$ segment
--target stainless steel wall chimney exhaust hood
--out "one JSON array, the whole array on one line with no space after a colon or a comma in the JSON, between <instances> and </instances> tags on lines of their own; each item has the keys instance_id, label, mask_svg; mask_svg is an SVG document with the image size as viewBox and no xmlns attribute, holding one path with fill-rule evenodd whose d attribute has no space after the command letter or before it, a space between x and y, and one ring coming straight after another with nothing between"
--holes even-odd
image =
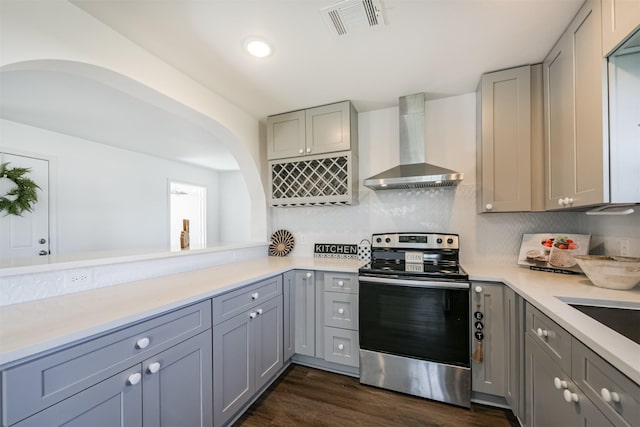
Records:
<instances>
[{"instance_id":1,"label":"stainless steel wall chimney exhaust hood","mask_svg":"<svg viewBox=\"0 0 640 427\"><path fill-rule=\"evenodd\" d=\"M450 186L456 186L463 178L463 174L452 170L425 163L425 106L424 93L419 93L399 98L400 125L400 165L364 180L363 185L374 190L402 189Z\"/></svg>"}]
</instances>

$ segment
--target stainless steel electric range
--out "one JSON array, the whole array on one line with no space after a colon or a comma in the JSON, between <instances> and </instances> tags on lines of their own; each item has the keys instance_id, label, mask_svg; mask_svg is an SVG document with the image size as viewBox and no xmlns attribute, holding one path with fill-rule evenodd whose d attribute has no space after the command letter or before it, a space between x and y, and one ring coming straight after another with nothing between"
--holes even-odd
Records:
<instances>
[{"instance_id":1,"label":"stainless steel electric range","mask_svg":"<svg viewBox=\"0 0 640 427\"><path fill-rule=\"evenodd\" d=\"M459 264L459 236L455 234L429 233L389 233L372 235L372 261L359 270L360 382L366 384L445 402L470 408L471 383L469 322L470 311L468 275Z\"/></svg>"}]
</instances>

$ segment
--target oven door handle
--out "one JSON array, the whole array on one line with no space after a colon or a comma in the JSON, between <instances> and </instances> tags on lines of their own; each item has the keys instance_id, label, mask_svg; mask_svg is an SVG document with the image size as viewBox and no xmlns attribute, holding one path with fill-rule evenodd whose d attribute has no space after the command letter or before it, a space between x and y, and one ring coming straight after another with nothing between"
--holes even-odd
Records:
<instances>
[{"instance_id":1,"label":"oven door handle","mask_svg":"<svg viewBox=\"0 0 640 427\"><path fill-rule=\"evenodd\" d=\"M471 285L467 282L455 282L433 281L409 280L404 279L382 278L376 277L360 276L358 281L392 285L405 286L429 288L446 289L469 289Z\"/></svg>"}]
</instances>

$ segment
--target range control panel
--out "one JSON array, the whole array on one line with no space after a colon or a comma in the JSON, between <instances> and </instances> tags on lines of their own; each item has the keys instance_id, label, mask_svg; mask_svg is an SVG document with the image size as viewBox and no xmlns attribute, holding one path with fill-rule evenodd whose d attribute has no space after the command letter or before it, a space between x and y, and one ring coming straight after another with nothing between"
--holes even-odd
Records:
<instances>
[{"instance_id":1,"label":"range control panel","mask_svg":"<svg viewBox=\"0 0 640 427\"><path fill-rule=\"evenodd\" d=\"M432 233L385 233L381 234L372 234L372 248L396 248L419 249L459 249L459 236L456 234Z\"/></svg>"}]
</instances>

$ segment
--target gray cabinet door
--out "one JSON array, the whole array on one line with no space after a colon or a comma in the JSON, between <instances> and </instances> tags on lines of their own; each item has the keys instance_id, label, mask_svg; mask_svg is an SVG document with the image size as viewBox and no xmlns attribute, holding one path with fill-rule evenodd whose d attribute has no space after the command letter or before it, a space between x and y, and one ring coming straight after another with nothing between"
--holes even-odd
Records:
<instances>
[{"instance_id":1,"label":"gray cabinet door","mask_svg":"<svg viewBox=\"0 0 640 427\"><path fill-rule=\"evenodd\" d=\"M112 427L116 426L127 427L137 427L142 426L142 381L130 385L129 378L133 375L140 375L140 365L127 370L113 376L14 425L21 427L63 426L74 427Z\"/></svg>"},{"instance_id":2,"label":"gray cabinet door","mask_svg":"<svg viewBox=\"0 0 640 427\"><path fill-rule=\"evenodd\" d=\"M285 361L290 359L295 354L295 288L296 290L295 274L292 270L283 274L283 346L284 350L283 357Z\"/></svg>"},{"instance_id":3,"label":"gray cabinet door","mask_svg":"<svg viewBox=\"0 0 640 427\"><path fill-rule=\"evenodd\" d=\"M603 94L606 83L605 66L601 55L602 35L600 1L588 0L578 13L561 38L547 56L543 64L543 72L545 107L545 164L547 184L546 210L595 204L605 202L604 192L605 172L608 180L608 168L604 168L604 153L609 137L603 134Z\"/></svg>"},{"instance_id":4,"label":"gray cabinet door","mask_svg":"<svg viewBox=\"0 0 640 427\"><path fill-rule=\"evenodd\" d=\"M481 201L478 212L530 211L532 207L531 198L532 191L531 166L532 151L531 112L531 66L525 66L482 75L481 83L481 132L478 150L478 171L481 188Z\"/></svg>"},{"instance_id":5,"label":"gray cabinet door","mask_svg":"<svg viewBox=\"0 0 640 427\"><path fill-rule=\"evenodd\" d=\"M527 334L525 347L526 361L526 367L527 417L526 425L530 427L573 426L578 426L578 417L576 413L574 404L565 402L563 396L563 390L556 389L554 382L556 377L562 381L566 381L571 388L576 389L571 383L569 377L540 347L531 337Z\"/></svg>"},{"instance_id":6,"label":"gray cabinet door","mask_svg":"<svg viewBox=\"0 0 640 427\"><path fill-rule=\"evenodd\" d=\"M524 419L520 406L521 392L521 387L524 386L523 364L521 361L523 357L521 350L524 337L524 328L523 303L520 297L510 288L505 285L504 292L505 345L505 355L506 359L505 370L505 398L514 414L522 419Z\"/></svg>"},{"instance_id":7,"label":"gray cabinet door","mask_svg":"<svg viewBox=\"0 0 640 427\"><path fill-rule=\"evenodd\" d=\"M252 350L255 354L255 390L258 390L272 378L283 366L282 323L282 301L276 297L256 307L256 312L260 314L252 321L252 332L254 336L254 346Z\"/></svg>"},{"instance_id":8,"label":"gray cabinet door","mask_svg":"<svg viewBox=\"0 0 640 427\"><path fill-rule=\"evenodd\" d=\"M316 316L315 307L315 277L313 271L295 271L295 278L296 283L295 296L295 353L313 357L316 355L315 340L315 320Z\"/></svg>"},{"instance_id":9,"label":"gray cabinet door","mask_svg":"<svg viewBox=\"0 0 640 427\"><path fill-rule=\"evenodd\" d=\"M482 362L472 361L472 390L497 396L503 397L505 388L505 343L503 290L504 285L500 284L480 283L473 283L474 290L471 303L474 311L478 310L482 312L484 316L482 322L484 326L483 332L484 336L482 342L483 358ZM476 350L478 342L474 337L472 341L472 351ZM475 325L476 320L472 318L472 330L476 330ZM477 287L481 287L481 292L477 292Z\"/></svg>"},{"instance_id":10,"label":"gray cabinet door","mask_svg":"<svg viewBox=\"0 0 640 427\"><path fill-rule=\"evenodd\" d=\"M267 119L267 156L268 160L279 159L300 156L305 154L305 110L301 110L269 117Z\"/></svg>"},{"instance_id":11,"label":"gray cabinet door","mask_svg":"<svg viewBox=\"0 0 640 427\"><path fill-rule=\"evenodd\" d=\"M143 362L143 370L144 374L143 383L143 425L150 427L163 426L204 427L213 425L212 400L212 342L210 329Z\"/></svg>"},{"instance_id":12,"label":"gray cabinet door","mask_svg":"<svg viewBox=\"0 0 640 427\"><path fill-rule=\"evenodd\" d=\"M213 367L214 423L216 427L224 424L251 399L254 388L253 380L254 358L251 348L253 338L251 334L251 319L249 313L244 313L213 327Z\"/></svg>"},{"instance_id":13,"label":"gray cabinet door","mask_svg":"<svg viewBox=\"0 0 640 427\"><path fill-rule=\"evenodd\" d=\"M306 110L306 143L305 154L317 154L348 150L351 148L350 133L350 114L351 104L347 101L313 108Z\"/></svg>"}]
</instances>

